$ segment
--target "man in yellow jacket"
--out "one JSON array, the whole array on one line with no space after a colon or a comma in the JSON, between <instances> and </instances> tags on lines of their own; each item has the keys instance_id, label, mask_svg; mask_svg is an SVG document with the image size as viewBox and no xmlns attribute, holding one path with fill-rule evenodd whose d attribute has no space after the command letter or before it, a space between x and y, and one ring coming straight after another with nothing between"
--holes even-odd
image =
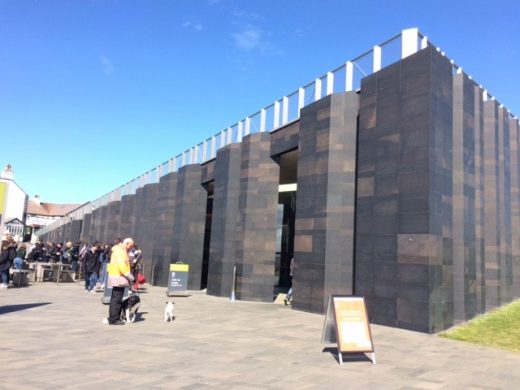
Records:
<instances>
[{"instance_id":1,"label":"man in yellow jacket","mask_svg":"<svg viewBox=\"0 0 520 390\"><path fill-rule=\"evenodd\" d=\"M108 287L112 287L112 291L109 308L109 318L104 322L110 325L122 325L125 323L120 320L120 318L122 307L122 302L125 288L129 287L133 283L134 278L131 272L128 253L134 246L134 242L132 238L125 238L123 242L116 245L112 248L110 262L108 265Z\"/></svg>"}]
</instances>

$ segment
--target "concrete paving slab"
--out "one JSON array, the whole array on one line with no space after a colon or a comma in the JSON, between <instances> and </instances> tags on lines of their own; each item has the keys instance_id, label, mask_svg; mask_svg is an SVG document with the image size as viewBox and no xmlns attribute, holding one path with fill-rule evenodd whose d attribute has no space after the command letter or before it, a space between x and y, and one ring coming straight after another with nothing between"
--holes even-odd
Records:
<instances>
[{"instance_id":1,"label":"concrete paving slab","mask_svg":"<svg viewBox=\"0 0 520 390\"><path fill-rule=\"evenodd\" d=\"M135 388L158 389L341 389L348 388L383 389L517 389L520 382L520 354L482 347L414 332L372 325L377 365L373 365L368 358L356 356L339 366L332 346L320 344L324 316L296 311L282 305L234 301L205 295L201 292L192 292L188 298L174 298L176 320L170 323L163 322L163 310L166 299L164 288L149 287L142 295L141 318L135 323L122 326L107 326L100 322L108 313L108 306L101 303L101 294L84 294L81 283L56 284L40 283L26 288L12 288L0 291L0 326L2 338L0 361L4 378L0 388L35 389L124 389Z\"/></svg>"}]
</instances>

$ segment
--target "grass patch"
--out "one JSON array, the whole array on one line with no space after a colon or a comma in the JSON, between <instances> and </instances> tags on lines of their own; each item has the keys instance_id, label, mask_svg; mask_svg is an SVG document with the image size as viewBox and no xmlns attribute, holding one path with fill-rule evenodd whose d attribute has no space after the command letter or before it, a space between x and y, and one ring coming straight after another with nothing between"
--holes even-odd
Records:
<instances>
[{"instance_id":1,"label":"grass patch","mask_svg":"<svg viewBox=\"0 0 520 390\"><path fill-rule=\"evenodd\" d=\"M498 348L510 351L520 352L520 300L514 302L475 318L468 322L441 333L439 335L446 338L463 341L471 343L485 346Z\"/></svg>"}]
</instances>

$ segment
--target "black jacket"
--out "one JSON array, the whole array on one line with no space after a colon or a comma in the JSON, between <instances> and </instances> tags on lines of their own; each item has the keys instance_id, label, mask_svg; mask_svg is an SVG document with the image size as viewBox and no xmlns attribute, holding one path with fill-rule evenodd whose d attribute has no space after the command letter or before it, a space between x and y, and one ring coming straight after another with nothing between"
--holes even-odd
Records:
<instances>
[{"instance_id":1,"label":"black jacket","mask_svg":"<svg viewBox=\"0 0 520 390\"><path fill-rule=\"evenodd\" d=\"M91 251L93 250L88 250L83 260L84 266L84 271L87 272L95 272L99 274L100 269L101 265L99 257L100 255L99 251L93 252Z\"/></svg>"},{"instance_id":2,"label":"black jacket","mask_svg":"<svg viewBox=\"0 0 520 390\"><path fill-rule=\"evenodd\" d=\"M1 250L0 259L0 271L4 271L10 269L16 256L16 251L15 247L10 247Z\"/></svg>"}]
</instances>

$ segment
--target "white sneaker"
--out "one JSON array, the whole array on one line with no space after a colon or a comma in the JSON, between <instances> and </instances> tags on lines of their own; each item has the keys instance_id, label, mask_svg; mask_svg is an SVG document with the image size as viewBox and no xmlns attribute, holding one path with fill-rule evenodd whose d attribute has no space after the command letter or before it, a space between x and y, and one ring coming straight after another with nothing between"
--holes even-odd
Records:
<instances>
[{"instance_id":1,"label":"white sneaker","mask_svg":"<svg viewBox=\"0 0 520 390\"><path fill-rule=\"evenodd\" d=\"M104 318L102 321L103 324L108 325L109 323L107 318Z\"/></svg>"},{"instance_id":2,"label":"white sneaker","mask_svg":"<svg viewBox=\"0 0 520 390\"><path fill-rule=\"evenodd\" d=\"M91 290L90 293L92 294L96 294L96 291L95 290Z\"/></svg>"},{"instance_id":3,"label":"white sneaker","mask_svg":"<svg viewBox=\"0 0 520 390\"><path fill-rule=\"evenodd\" d=\"M89 293L89 290L87 289L85 289L85 293Z\"/></svg>"}]
</instances>

